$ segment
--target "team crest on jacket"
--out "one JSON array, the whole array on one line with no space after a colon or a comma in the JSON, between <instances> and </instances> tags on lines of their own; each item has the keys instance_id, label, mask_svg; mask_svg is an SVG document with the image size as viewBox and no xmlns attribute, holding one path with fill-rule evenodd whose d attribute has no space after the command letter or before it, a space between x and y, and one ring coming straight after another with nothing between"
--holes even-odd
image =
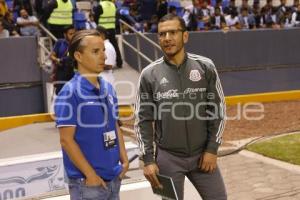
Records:
<instances>
[{"instance_id":1,"label":"team crest on jacket","mask_svg":"<svg viewBox=\"0 0 300 200\"><path fill-rule=\"evenodd\" d=\"M190 73L189 79L194 82L200 81L201 79L201 75L199 71L197 70L191 70Z\"/></svg>"}]
</instances>

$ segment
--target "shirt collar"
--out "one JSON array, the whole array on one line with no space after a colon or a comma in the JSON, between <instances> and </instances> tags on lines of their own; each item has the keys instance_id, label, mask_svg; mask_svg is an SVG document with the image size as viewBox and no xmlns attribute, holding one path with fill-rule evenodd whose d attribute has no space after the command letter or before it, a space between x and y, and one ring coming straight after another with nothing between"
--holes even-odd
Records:
<instances>
[{"instance_id":1,"label":"shirt collar","mask_svg":"<svg viewBox=\"0 0 300 200\"><path fill-rule=\"evenodd\" d=\"M177 65L174 64L169 61L166 57L165 55L163 58L167 65L169 65L169 66L177 68ZM179 65L181 66L185 64L188 58L187 54L185 51L184 59L182 63Z\"/></svg>"},{"instance_id":2,"label":"shirt collar","mask_svg":"<svg viewBox=\"0 0 300 200\"><path fill-rule=\"evenodd\" d=\"M84 77L79 73L77 71L74 76L74 77L78 82L80 84L80 88L81 88L88 91L93 92L98 95L102 94L107 93L103 79L99 76L98 75L98 79L97 77L100 87L100 89L97 88Z\"/></svg>"}]
</instances>

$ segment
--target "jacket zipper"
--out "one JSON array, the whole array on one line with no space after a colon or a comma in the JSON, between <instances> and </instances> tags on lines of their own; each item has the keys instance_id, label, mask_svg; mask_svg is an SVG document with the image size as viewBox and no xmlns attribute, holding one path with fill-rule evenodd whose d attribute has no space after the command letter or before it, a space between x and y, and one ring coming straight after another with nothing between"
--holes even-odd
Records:
<instances>
[{"instance_id":1,"label":"jacket zipper","mask_svg":"<svg viewBox=\"0 0 300 200\"><path fill-rule=\"evenodd\" d=\"M185 119L185 123L186 137L187 143L188 155L191 155L191 148L190 144L189 135L187 127L187 122ZM177 70L178 77L180 81L180 94L183 94L182 83L180 68L183 66L180 66ZM186 109L185 107L184 113L184 117L186 117ZM183 103L185 102L184 98L183 100L182 98Z\"/></svg>"}]
</instances>

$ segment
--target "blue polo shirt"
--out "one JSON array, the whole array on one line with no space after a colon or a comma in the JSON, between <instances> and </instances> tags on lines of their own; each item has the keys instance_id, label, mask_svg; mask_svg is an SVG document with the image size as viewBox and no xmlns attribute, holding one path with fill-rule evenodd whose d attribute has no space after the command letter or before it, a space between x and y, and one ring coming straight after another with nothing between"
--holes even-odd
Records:
<instances>
[{"instance_id":1,"label":"blue polo shirt","mask_svg":"<svg viewBox=\"0 0 300 200\"><path fill-rule=\"evenodd\" d=\"M99 176L105 180L111 180L118 176L122 170L120 159L118 137L116 140L116 144L114 147L110 148L105 147L104 140L104 133L114 130L117 138L116 123L118 115L118 110L116 94L112 86L102 78L99 77L100 89L98 89L92 85L89 81L78 73L76 73L72 79L65 85L58 95L54 107L57 127L76 126L75 139L85 157L90 164ZM79 171L72 162L64 150L63 151L63 159L66 172L69 178L85 178L84 174Z\"/></svg>"}]
</instances>

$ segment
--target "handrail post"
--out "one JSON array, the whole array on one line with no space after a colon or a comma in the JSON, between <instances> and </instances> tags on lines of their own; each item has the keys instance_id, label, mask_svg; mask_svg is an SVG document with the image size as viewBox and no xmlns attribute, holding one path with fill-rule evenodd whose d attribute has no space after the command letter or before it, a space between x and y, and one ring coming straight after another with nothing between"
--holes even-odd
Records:
<instances>
[{"instance_id":1,"label":"handrail post","mask_svg":"<svg viewBox=\"0 0 300 200\"><path fill-rule=\"evenodd\" d=\"M154 55L156 61L158 58L158 53L157 48L154 48Z\"/></svg>"},{"instance_id":2,"label":"handrail post","mask_svg":"<svg viewBox=\"0 0 300 200\"><path fill-rule=\"evenodd\" d=\"M137 50L138 67L140 73L142 70L141 62L141 58L138 52L140 52L140 42L139 37L136 33Z\"/></svg>"}]
</instances>

